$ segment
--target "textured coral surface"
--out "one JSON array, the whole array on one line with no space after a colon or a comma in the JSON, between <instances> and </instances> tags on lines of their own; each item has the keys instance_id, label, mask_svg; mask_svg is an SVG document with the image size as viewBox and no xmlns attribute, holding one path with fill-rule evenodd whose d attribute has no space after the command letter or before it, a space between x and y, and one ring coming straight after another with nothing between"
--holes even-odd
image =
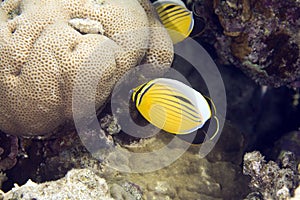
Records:
<instances>
[{"instance_id":1,"label":"textured coral surface","mask_svg":"<svg viewBox=\"0 0 300 200\"><path fill-rule=\"evenodd\" d=\"M215 12L218 16L225 35L230 37L231 41L229 47L234 58L238 62L234 63L238 66L252 78L261 84L268 85L276 87L290 83L300 77L300 31L300 2L296 0L276 1L278 0L246 0L242 1L234 0L214 0L214 6Z\"/></svg>"},{"instance_id":2,"label":"textured coral surface","mask_svg":"<svg viewBox=\"0 0 300 200\"><path fill-rule=\"evenodd\" d=\"M34 183L30 180L24 185L20 187L16 185L14 190L3 195L3 200L14 199L35 199L44 200L53 199L51 200L60 199L85 199L90 200L95 199L110 200L114 200L109 197L109 189L107 184L105 180L96 175L95 173L88 169L74 169L69 171L65 177L56 181L48 182L41 184Z\"/></svg>"},{"instance_id":3,"label":"textured coral surface","mask_svg":"<svg viewBox=\"0 0 300 200\"><path fill-rule=\"evenodd\" d=\"M251 176L251 181L249 185L253 192L248 195L247 199L271 199L278 200L286 199L290 198L293 193L294 189L299 185L299 173L297 167L297 162L295 159L295 155L291 152L285 152L280 159L280 165L273 161L266 162L263 156L257 151L246 153L244 156L243 174ZM263 196L260 198L258 198L259 196ZM257 198L253 198L256 196Z\"/></svg>"},{"instance_id":4,"label":"textured coral surface","mask_svg":"<svg viewBox=\"0 0 300 200\"><path fill-rule=\"evenodd\" d=\"M169 36L155 16L149 2L144 0L60 0L7 0L1 3L0 12L0 129L7 133L17 135L42 135L50 132L67 121L72 120L72 101L74 84L77 88L77 95L83 95L75 100L83 104L93 103L97 109L105 103L116 81L127 71L141 62L151 63L165 67L169 66L173 58L173 47ZM82 115L90 114L79 108L73 108Z\"/></svg>"},{"instance_id":5,"label":"textured coral surface","mask_svg":"<svg viewBox=\"0 0 300 200\"><path fill-rule=\"evenodd\" d=\"M300 11L300 2L296 0L288 0L284 1L274 0L216 0L212 1L200 0L187 0L188 5L201 20L205 23L205 28L200 32L195 32L195 36L199 36L200 41L214 46L218 55L218 60L225 64L232 64L241 69L250 77L261 85L266 85L274 87L291 84L295 87L299 87L299 83L294 81L300 78ZM195 26L199 26L196 21Z\"/></svg>"}]
</instances>

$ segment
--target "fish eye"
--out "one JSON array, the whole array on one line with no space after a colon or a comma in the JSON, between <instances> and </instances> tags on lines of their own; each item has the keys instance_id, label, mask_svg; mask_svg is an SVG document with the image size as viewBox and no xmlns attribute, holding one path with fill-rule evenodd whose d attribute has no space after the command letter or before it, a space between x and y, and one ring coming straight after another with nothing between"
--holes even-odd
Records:
<instances>
[{"instance_id":1,"label":"fish eye","mask_svg":"<svg viewBox=\"0 0 300 200\"><path fill-rule=\"evenodd\" d=\"M130 97L133 93L134 91L132 88L129 92Z\"/></svg>"}]
</instances>

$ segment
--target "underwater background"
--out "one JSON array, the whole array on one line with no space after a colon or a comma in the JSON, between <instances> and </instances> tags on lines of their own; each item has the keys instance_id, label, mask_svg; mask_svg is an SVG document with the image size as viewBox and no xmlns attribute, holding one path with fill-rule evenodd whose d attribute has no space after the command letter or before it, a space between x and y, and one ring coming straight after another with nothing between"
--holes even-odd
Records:
<instances>
[{"instance_id":1,"label":"underwater background","mask_svg":"<svg viewBox=\"0 0 300 200\"><path fill-rule=\"evenodd\" d=\"M0 40L1 63L0 104L2 111L0 139L0 199L133 199L181 199L185 200L244 199L300 199L299 179L300 141L300 60L299 56L300 36L300 2L296 0L277 1L273 0L188 0L182 2L193 15L194 27L186 40L174 45L175 55L170 55L169 50L173 48L165 33L157 32L152 46L163 43L152 51L135 52L133 66L138 62L157 60L171 64L171 68L180 73L194 89L208 96L210 92L203 77L189 60L177 54L176 49L190 39L205 49L217 67L225 87L226 99L226 114L223 118L224 124L217 142L210 152L203 158L198 155L202 145L190 145L182 155L178 147L169 147L168 155L175 158L173 162L156 170L146 170L146 166L159 166L170 161L159 155L155 158L118 155L113 161L124 163L115 169L111 167L108 149L114 148L138 154L156 151L172 141L175 136L162 131L157 134L145 139L130 135L124 131L127 127L114 116L113 99L110 94L115 83L110 82L112 76L104 76L100 90L103 89L104 97L100 91L96 123L100 124L101 131L94 129L92 125L81 135L72 122L68 122L50 130L50 134L33 134L25 128L15 129L17 123L12 120L5 121L8 111L15 104L9 102L10 88L5 85L11 78L7 78L5 66L19 66L17 61L11 63L6 57L14 52L6 49L6 39ZM137 26L144 26L143 20L151 20L149 1L144 0L112 1L82 1L66 3L72 14L77 13L83 18L89 15L76 10L86 2L100 6L111 4L113 9L108 12L116 14L109 20L118 25L118 20L114 21L122 11L115 6L139 5L138 9L132 9L134 22L141 12L144 18L137 20ZM7 1L2 1L0 16L8 10L6 19L1 18L0 37L6 38L5 22L22 15L22 1ZM82 35L90 35L95 22L77 21L70 25ZM142 127L149 124L132 106L131 117ZM119 67L120 71L112 67L106 70L121 76L115 78L117 82L129 69ZM97 24L96 34L111 34L104 23L103 27ZM51 124L52 113L36 117ZM153 131L154 127L136 130L138 136ZM139 77L141 83L156 76L152 74ZM116 112L121 113L127 99L123 99ZM127 56L116 65L121 66L131 61ZM186 54L197 55L193 48L187 48ZM155 67L159 74L169 67ZM86 46L92 45L96 39L90 37ZM104 137L107 144L95 144ZM106 50L94 48L105 55L106 60ZM129 84L131 77L119 85ZM119 41L132 41L120 37ZM129 94L127 90L121 88L120 91ZM140 41L141 35L132 40ZM94 149L88 148L85 144L90 144ZM52 41L60 43L64 39ZM30 13L34 7L25 11ZM32 116L20 113L28 118ZM40 5L33 0L33 5ZM63 73L74 73L67 70ZM16 48L20 53L24 50ZM65 54L58 51L59 56ZM25 90L23 95L31 89ZM4 130L11 130L12 134Z\"/></svg>"}]
</instances>

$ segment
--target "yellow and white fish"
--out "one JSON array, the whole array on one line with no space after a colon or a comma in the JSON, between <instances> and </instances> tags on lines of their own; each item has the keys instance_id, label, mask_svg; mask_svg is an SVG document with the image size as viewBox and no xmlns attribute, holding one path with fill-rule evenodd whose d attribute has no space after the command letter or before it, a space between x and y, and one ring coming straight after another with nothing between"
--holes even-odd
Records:
<instances>
[{"instance_id":1,"label":"yellow and white fish","mask_svg":"<svg viewBox=\"0 0 300 200\"><path fill-rule=\"evenodd\" d=\"M161 21L167 30L174 44L180 42L189 36L192 31L194 26L194 22L193 13L187 9L184 3L180 0L158 0L153 3L153 4L159 16Z\"/></svg>"},{"instance_id":2,"label":"yellow and white fish","mask_svg":"<svg viewBox=\"0 0 300 200\"><path fill-rule=\"evenodd\" d=\"M157 78L141 85L132 90L132 100L135 104L136 108L147 121L157 127L165 131L173 134L182 135L189 134L203 127L203 126L212 116L211 109L207 101L199 92L179 81L173 79L163 78Z\"/></svg>"}]
</instances>

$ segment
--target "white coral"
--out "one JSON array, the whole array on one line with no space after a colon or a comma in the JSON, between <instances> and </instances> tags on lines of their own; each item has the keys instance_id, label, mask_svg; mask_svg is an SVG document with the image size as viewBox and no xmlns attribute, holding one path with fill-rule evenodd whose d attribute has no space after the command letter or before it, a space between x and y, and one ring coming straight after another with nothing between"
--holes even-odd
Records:
<instances>
[{"instance_id":1,"label":"white coral","mask_svg":"<svg viewBox=\"0 0 300 200\"><path fill-rule=\"evenodd\" d=\"M76 19L73 19L69 20L69 24L76 29L83 33L88 34L88 33L93 34L101 33L102 35L104 32L104 30L102 25L99 21L87 19L74 18Z\"/></svg>"}]
</instances>

